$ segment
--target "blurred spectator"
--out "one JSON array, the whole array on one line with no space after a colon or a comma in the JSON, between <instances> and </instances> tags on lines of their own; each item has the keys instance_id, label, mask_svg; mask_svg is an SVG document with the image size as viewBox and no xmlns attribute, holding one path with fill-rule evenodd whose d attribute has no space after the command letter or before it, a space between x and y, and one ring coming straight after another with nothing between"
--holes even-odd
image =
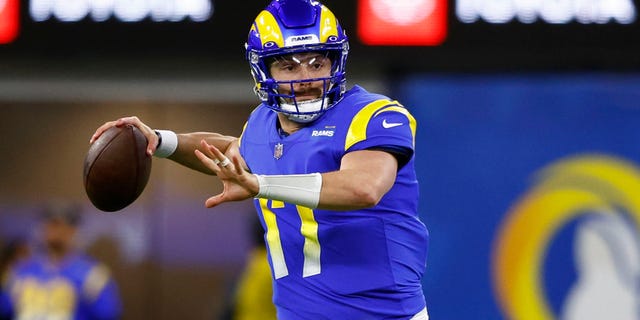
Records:
<instances>
[{"instance_id":1,"label":"blurred spectator","mask_svg":"<svg viewBox=\"0 0 640 320\"><path fill-rule=\"evenodd\" d=\"M252 320L256 319L267 320L277 320L275 307L272 301L272 285L271 272L268 264L266 246L256 246L251 252L247 265L244 270L239 282L235 296L235 308L233 314L233 320Z\"/></svg>"},{"instance_id":2,"label":"blurred spectator","mask_svg":"<svg viewBox=\"0 0 640 320\"><path fill-rule=\"evenodd\" d=\"M78 250L74 241L81 218L79 208L67 205L50 205L42 213L42 223L38 232L40 243L33 256L16 264L10 268L4 284L6 295L4 303L0 302L0 315L11 318L28 320L33 319L43 320L58 319L90 320L94 319L107 320L121 318L121 302L116 286L107 268Z\"/></svg>"},{"instance_id":3,"label":"blurred spectator","mask_svg":"<svg viewBox=\"0 0 640 320\"><path fill-rule=\"evenodd\" d=\"M23 238L17 238L8 242L0 251L0 310L7 310L9 302L8 297L8 293L3 290L8 280L9 270L17 263L27 258L30 253L30 247L27 240ZM0 320L9 320L12 318L7 314L0 314Z\"/></svg>"},{"instance_id":4,"label":"blurred spectator","mask_svg":"<svg viewBox=\"0 0 640 320\"><path fill-rule=\"evenodd\" d=\"M262 227L257 219L253 219L252 232L252 247L248 259L241 275L236 284L230 305L220 320L277 320L276 310L272 300L273 292L271 270L268 263L267 252L263 236L263 231Z\"/></svg>"}]
</instances>

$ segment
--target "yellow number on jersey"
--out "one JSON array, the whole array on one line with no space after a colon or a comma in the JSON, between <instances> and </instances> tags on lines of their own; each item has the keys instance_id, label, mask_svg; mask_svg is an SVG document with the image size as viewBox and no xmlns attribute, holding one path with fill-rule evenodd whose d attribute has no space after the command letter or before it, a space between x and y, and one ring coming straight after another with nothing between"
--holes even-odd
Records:
<instances>
[{"instance_id":1,"label":"yellow number on jersey","mask_svg":"<svg viewBox=\"0 0 640 320\"><path fill-rule=\"evenodd\" d=\"M271 200L271 207L268 206L269 199L259 199L261 210L267 229L266 240L271 258L275 280L287 276L289 273L284 256L279 229L277 224L275 211L285 207L284 202ZM301 220L300 234L305 238L303 253L304 257L303 278L319 274L321 271L320 256L321 250L318 235L318 224L315 219L313 210L309 208L300 206L296 206L297 211Z\"/></svg>"}]
</instances>

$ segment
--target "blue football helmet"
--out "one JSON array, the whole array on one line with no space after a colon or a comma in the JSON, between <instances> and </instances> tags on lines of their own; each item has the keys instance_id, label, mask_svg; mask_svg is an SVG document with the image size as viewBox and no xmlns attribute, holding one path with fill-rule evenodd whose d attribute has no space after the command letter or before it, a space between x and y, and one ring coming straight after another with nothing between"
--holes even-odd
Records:
<instances>
[{"instance_id":1,"label":"blue football helmet","mask_svg":"<svg viewBox=\"0 0 640 320\"><path fill-rule=\"evenodd\" d=\"M278 112L285 113L291 120L302 123L310 122L316 119L340 100L346 90L345 65L349 49L348 39L344 31L331 11L317 1L307 0L273 0L257 17L251 27L246 45L246 57L249 62L255 82L254 92L266 106ZM332 63L330 76L325 78L318 78L288 81L276 81L271 75L269 69L269 63L277 57L306 52L319 52L327 55ZM314 82L323 81L324 85L323 95L318 99L310 101L297 101L293 89L294 83ZM278 90L278 86L291 86L290 94L281 94Z\"/></svg>"}]
</instances>

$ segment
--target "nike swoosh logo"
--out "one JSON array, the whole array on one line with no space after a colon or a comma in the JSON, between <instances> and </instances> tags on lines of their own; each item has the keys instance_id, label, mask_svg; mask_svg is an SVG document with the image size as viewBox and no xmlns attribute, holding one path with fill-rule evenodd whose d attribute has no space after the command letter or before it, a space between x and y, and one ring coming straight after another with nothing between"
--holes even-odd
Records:
<instances>
[{"instance_id":1,"label":"nike swoosh logo","mask_svg":"<svg viewBox=\"0 0 640 320\"><path fill-rule=\"evenodd\" d=\"M388 123L386 119L384 119L382 123L382 126L386 129L387 129L403 125L403 123Z\"/></svg>"}]
</instances>

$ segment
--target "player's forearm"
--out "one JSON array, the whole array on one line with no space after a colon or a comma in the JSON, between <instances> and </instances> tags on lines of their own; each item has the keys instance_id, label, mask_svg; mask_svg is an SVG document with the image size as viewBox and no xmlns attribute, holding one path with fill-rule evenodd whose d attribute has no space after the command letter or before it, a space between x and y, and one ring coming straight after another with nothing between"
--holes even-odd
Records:
<instances>
[{"instance_id":1,"label":"player's forearm","mask_svg":"<svg viewBox=\"0 0 640 320\"><path fill-rule=\"evenodd\" d=\"M388 189L381 182L359 176L357 172L350 170L341 170L322 174L318 173L279 175L255 175L257 186L257 193L255 197L286 202L310 208L317 208L331 210L353 210L371 207L376 205ZM253 190L249 184L246 190Z\"/></svg>"},{"instance_id":2,"label":"player's forearm","mask_svg":"<svg viewBox=\"0 0 640 320\"><path fill-rule=\"evenodd\" d=\"M322 174L322 187L318 207L322 209L339 210L352 210L372 207L378 204L382 197L388 192L395 182L397 169L397 162L391 154L380 151L363 150L349 153L342 160L340 170Z\"/></svg>"},{"instance_id":3,"label":"player's forearm","mask_svg":"<svg viewBox=\"0 0 640 320\"><path fill-rule=\"evenodd\" d=\"M210 144L216 147L225 154L232 142L237 141L236 137L222 135L217 133L201 132L192 133L178 134L178 144L174 153L168 157L170 159L180 164L192 169L208 174L214 174L195 156L194 151L200 148L200 143L203 138Z\"/></svg>"},{"instance_id":4,"label":"player's forearm","mask_svg":"<svg viewBox=\"0 0 640 320\"><path fill-rule=\"evenodd\" d=\"M258 187L257 197L282 201L314 208L333 210L351 210L374 207L391 188L395 182L397 167L397 162L391 154L381 151L369 151L365 150L350 153L343 157L340 170L321 174L315 173L292 175L256 175Z\"/></svg>"},{"instance_id":5,"label":"player's forearm","mask_svg":"<svg viewBox=\"0 0 640 320\"><path fill-rule=\"evenodd\" d=\"M330 210L354 210L372 207L376 205L391 187L387 180L371 175L363 175L362 172L354 170L341 170L322 174L322 186L318 208Z\"/></svg>"}]
</instances>

